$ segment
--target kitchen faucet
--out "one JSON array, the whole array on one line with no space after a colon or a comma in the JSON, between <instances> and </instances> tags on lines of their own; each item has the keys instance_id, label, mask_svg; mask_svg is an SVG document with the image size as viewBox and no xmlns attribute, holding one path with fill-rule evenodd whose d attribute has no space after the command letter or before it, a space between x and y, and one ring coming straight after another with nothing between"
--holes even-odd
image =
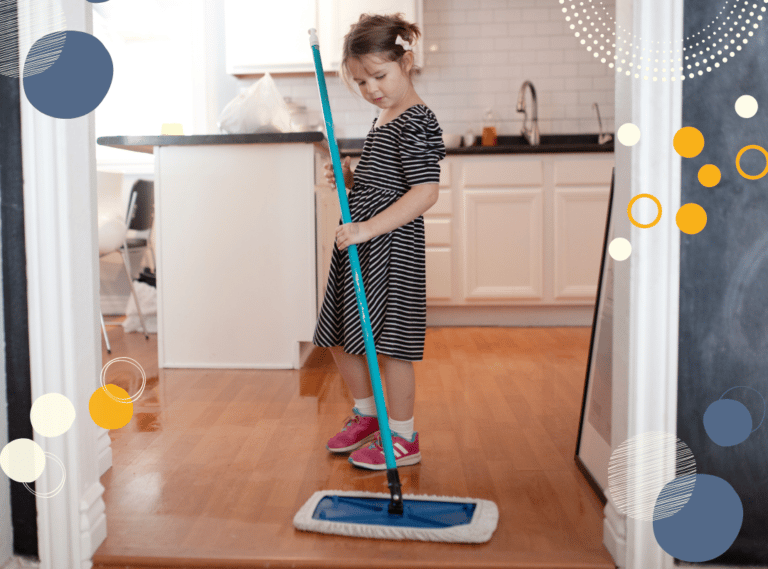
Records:
<instances>
[{"instance_id":1,"label":"kitchen faucet","mask_svg":"<svg viewBox=\"0 0 768 569\"><path fill-rule=\"evenodd\" d=\"M531 146L536 146L540 143L540 138L537 119L537 101L535 88L530 80L525 80L522 85L519 92L517 106L517 112L521 112L525 113L523 126L521 133ZM526 127L528 116L525 103L525 93L526 87L530 87L532 102L532 111L531 128Z\"/></svg>"},{"instance_id":2,"label":"kitchen faucet","mask_svg":"<svg viewBox=\"0 0 768 569\"><path fill-rule=\"evenodd\" d=\"M604 144L610 141L613 137L609 134L604 134L603 131L599 109L598 104L593 102L593 109L595 109L597 113L599 128L598 144Z\"/></svg>"}]
</instances>

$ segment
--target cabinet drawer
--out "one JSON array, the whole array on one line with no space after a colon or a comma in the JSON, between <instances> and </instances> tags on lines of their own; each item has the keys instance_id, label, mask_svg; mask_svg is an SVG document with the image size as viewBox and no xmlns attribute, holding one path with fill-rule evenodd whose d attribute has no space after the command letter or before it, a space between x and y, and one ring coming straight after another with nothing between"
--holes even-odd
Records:
<instances>
[{"instance_id":1,"label":"cabinet drawer","mask_svg":"<svg viewBox=\"0 0 768 569\"><path fill-rule=\"evenodd\" d=\"M543 185L543 163L541 159L525 160L515 160L503 159L494 161L486 159L469 161L464 164L463 175L463 186L468 187L485 187L500 186L509 187L522 186L529 187L533 186L537 187Z\"/></svg>"},{"instance_id":2,"label":"cabinet drawer","mask_svg":"<svg viewBox=\"0 0 768 569\"><path fill-rule=\"evenodd\" d=\"M589 185L600 184L598 185L610 184L614 160L569 160L557 161L555 164L555 186L570 185Z\"/></svg>"}]
</instances>

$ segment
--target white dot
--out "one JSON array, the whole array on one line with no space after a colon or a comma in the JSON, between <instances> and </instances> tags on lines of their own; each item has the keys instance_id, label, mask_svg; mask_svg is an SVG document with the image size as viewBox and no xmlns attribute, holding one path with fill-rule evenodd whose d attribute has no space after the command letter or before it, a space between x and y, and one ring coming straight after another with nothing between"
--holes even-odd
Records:
<instances>
[{"instance_id":1,"label":"white dot","mask_svg":"<svg viewBox=\"0 0 768 569\"><path fill-rule=\"evenodd\" d=\"M612 240L609 246L608 251L611 257L617 261L621 261L625 260L630 256L632 248L630 243L627 239L619 237Z\"/></svg>"},{"instance_id":2,"label":"white dot","mask_svg":"<svg viewBox=\"0 0 768 569\"><path fill-rule=\"evenodd\" d=\"M625 123L617 130L617 137L620 143L626 146L634 146L640 139L641 133L639 128L634 123Z\"/></svg>"},{"instance_id":3,"label":"white dot","mask_svg":"<svg viewBox=\"0 0 768 569\"><path fill-rule=\"evenodd\" d=\"M735 109L738 115L743 118L750 118L754 116L758 109L758 104L755 98L749 95L743 95L738 98L735 104Z\"/></svg>"},{"instance_id":4,"label":"white dot","mask_svg":"<svg viewBox=\"0 0 768 569\"><path fill-rule=\"evenodd\" d=\"M47 437L56 437L66 432L71 426L75 418L75 411L74 407L67 397L58 393L48 393L36 399L30 411L30 419L34 430L41 435Z\"/></svg>"},{"instance_id":5,"label":"white dot","mask_svg":"<svg viewBox=\"0 0 768 569\"><path fill-rule=\"evenodd\" d=\"M31 439L21 438L10 442L4 447L0 453L0 466L7 476L13 480L19 482L32 482L38 479L44 470L46 459L44 452L38 444Z\"/></svg>"}]
</instances>

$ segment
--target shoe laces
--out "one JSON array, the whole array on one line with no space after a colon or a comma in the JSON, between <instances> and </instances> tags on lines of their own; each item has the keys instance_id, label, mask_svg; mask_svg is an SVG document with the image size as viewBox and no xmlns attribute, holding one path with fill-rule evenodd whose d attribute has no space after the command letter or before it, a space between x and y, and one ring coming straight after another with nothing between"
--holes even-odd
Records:
<instances>
[{"instance_id":1,"label":"shoe laces","mask_svg":"<svg viewBox=\"0 0 768 569\"><path fill-rule=\"evenodd\" d=\"M342 431L345 431L350 424L354 422L355 423L359 423L360 421L360 416L358 415L353 415L347 417L344 422L344 427L343 425Z\"/></svg>"}]
</instances>

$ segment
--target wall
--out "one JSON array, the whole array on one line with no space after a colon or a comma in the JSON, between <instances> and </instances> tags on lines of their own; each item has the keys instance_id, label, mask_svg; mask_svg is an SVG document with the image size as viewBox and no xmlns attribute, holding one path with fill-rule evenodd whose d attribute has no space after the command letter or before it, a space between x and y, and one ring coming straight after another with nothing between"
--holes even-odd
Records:
<instances>
[{"instance_id":1,"label":"wall","mask_svg":"<svg viewBox=\"0 0 768 569\"><path fill-rule=\"evenodd\" d=\"M500 117L499 134L519 134L524 116L516 111L518 91L524 79L531 80L537 90L539 125L542 134L563 133L594 133L599 129L592 102L599 104L604 130L613 132L614 104L613 70L590 55L569 28L558 0L424 0L423 45L425 58L424 71L416 80L416 90L438 117L444 132L462 134L470 127L479 135L484 110L491 106ZM327 79L337 137L365 137L377 110L373 106L350 93L338 78L331 76ZM278 77L274 78L282 95L293 99L320 113L320 104L314 77ZM254 80L244 78L239 85L247 88ZM613 3L606 3L608 13L614 14ZM235 96L230 87L218 90Z\"/></svg>"},{"instance_id":2,"label":"wall","mask_svg":"<svg viewBox=\"0 0 768 569\"><path fill-rule=\"evenodd\" d=\"M766 147L768 88L765 78L768 73L766 20L748 23L759 26L735 56L703 76L683 83L683 126L693 126L703 133L705 143L702 152L692 159L682 159L681 203L697 203L707 212L706 227L696 235L681 235L679 376L678 385L678 437L687 443L696 458L698 473L718 476L731 485L743 504L743 522L734 544L715 561L725 564L768 565L768 545L765 529L768 525L767 462L768 433L763 418L768 372L768 306L765 299L768 292L768 177L749 181L738 172L735 158L746 145ZM723 399L732 399L744 405L751 416L751 433L742 443L726 447L715 443L703 426L704 413L727 391ZM685 0L685 37L689 37L707 25L721 5L717 0ZM739 165L748 175L759 175L766 165L766 158L755 149L744 152ZM698 183L697 172L706 163L717 165L722 178L714 188L707 188ZM757 115L745 120L733 110L737 99L747 93L758 101Z\"/></svg>"}]
</instances>

